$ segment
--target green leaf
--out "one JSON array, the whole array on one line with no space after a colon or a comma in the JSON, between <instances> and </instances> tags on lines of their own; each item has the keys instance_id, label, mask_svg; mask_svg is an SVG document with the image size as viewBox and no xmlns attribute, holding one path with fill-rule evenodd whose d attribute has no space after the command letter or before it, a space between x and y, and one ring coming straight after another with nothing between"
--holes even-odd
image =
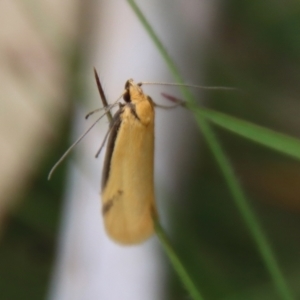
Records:
<instances>
[{"instance_id":1,"label":"green leaf","mask_svg":"<svg viewBox=\"0 0 300 300\"><path fill-rule=\"evenodd\" d=\"M239 119L226 114L212 110L200 108L196 110L194 108L195 115L199 118L204 118L217 125L226 129L243 137L251 140L258 143L285 154L297 159L300 159L300 140L278 132L263 127L244 120Z\"/></svg>"}]
</instances>

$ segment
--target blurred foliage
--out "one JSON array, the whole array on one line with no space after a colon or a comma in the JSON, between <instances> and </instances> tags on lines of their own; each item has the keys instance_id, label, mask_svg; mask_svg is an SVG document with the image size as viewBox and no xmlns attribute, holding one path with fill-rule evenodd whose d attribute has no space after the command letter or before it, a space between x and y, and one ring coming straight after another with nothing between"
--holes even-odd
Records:
<instances>
[{"instance_id":1,"label":"blurred foliage","mask_svg":"<svg viewBox=\"0 0 300 300\"><path fill-rule=\"evenodd\" d=\"M282 114L280 109L299 110L299 101L291 101L299 98L300 26L300 4L296 1L242 1L228 1L223 3L214 48L207 51L206 64L207 84L227 84L241 89L243 93L230 94L226 93L210 94L210 106L215 109L294 136L300 131L293 124L299 124L297 117L292 123L287 114ZM199 149L200 154L198 164L187 179L183 189L175 202L180 204L172 208L173 231L176 242L176 248L206 299L281 299L277 293L263 264L252 239L234 205L231 196L217 165L209 149ZM300 202L291 204L292 198L300 200L300 194L296 183L286 179L294 176L297 183L300 178L300 163L218 128L213 127L233 165L240 182L247 194L277 258L282 271L297 300L300 294L298 288L300 241L297 237L300 227L300 220L299 216ZM186 299L186 294L175 274L170 282L170 299ZM283 195L276 199L273 195Z\"/></svg>"},{"instance_id":2,"label":"blurred foliage","mask_svg":"<svg viewBox=\"0 0 300 300\"><path fill-rule=\"evenodd\" d=\"M48 173L55 160L66 148L69 144L69 130L70 116L65 119L60 135L55 141L39 171L29 184L28 191L21 199L19 207L14 211L9 213L6 217L6 221L4 233L1 241L0 254L0 287L1 299L44 299L48 291L48 287L55 256L58 230L62 200L64 195L65 177L65 165L60 168L51 181L47 180Z\"/></svg>"},{"instance_id":3,"label":"blurred foliage","mask_svg":"<svg viewBox=\"0 0 300 300\"><path fill-rule=\"evenodd\" d=\"M62 202L65 195L66 179L66 164L62 164L50 181L46 180L51 168L57 160L66 150L70 145L71 122L73 118L73 110L75 101L82 101L85 97L85 83L82 77L84 66L86 66L89 49L86 42L88 38L90 11L94 6L80 0L77 4L81 13L76 20L79 29L76 37L66 36L63 41L54 40L57 44L48 45L54 48L58 46L65 50L56 53L56 59L61 62L63 72L62 76L66 76L64 91L64 98L60 101L65 101L69 107L66 115L62 115L55 137L52 141L52 146L44 157L44 161L38 166L34 178L30 178L28 192L21 196L19 207L6 215L6 222L0 248L0 298L9 300L28 299L45 299L49 292L49 285L55 260L58 238L58 233ZM29 18L35 19L40 8L37 4L27 2L25 12ZM43 30L40 31L41 39L45 38ZM43 19L38 18L38 21L43 23Z\"/></svg>"}]
</instances>

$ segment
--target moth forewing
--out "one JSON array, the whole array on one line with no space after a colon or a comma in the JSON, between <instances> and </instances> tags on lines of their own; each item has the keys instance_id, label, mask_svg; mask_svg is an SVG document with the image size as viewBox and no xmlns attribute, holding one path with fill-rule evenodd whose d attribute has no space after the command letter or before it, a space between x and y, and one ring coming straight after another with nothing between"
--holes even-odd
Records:
<instances>
[{"instance_id":1,"label":"moth forewing","mask_svg":"<svg viewBox=\"0 0 300 300\"><path fill-rule=\"evenodd\" d=\"M130 79L125 86L127 91L124 97L125 103L116 114L112 126L116 126L115 130L113 129L107 145L106 159L103 171L102 194L102 211L106 230L110 237L121 244L135 244L143 241L153 234L154 228L153 219L156 215L154 188L154 106L151 98L144 94L141 88Z\"/></svg>"}]
</instances>

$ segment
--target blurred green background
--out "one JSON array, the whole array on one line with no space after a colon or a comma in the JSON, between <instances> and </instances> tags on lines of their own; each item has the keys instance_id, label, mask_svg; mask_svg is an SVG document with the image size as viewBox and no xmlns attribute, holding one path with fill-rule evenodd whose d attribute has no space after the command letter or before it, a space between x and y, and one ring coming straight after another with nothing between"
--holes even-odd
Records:
<instances>
[{"instance_id":1,"label":"blurred green background","mask_svg":"<svg viewBox=\"0 0 300 300\"><path fill-rule=\"evenodd\" d=\"M34 58L35 52L25 53L13 43L20 33L9 28L12 17L4 19L0 37L3 41L0 52L4 67L2 77L25 87L29 99L51 99L34 105L46 119L47 123L27 147L32 156L24 156L24 162L17 165L18 177L11 176L10 191L4 184L6 175L4 164L6 159L3 154L3 189L1 201L0 280L0 299L43 299L47 296L53 264L66 177L65 164L51 181L46 181L49 169L70 143L70 132L74 101L84 92L81 72L87 68L86 60L92 50L87 32L96 30L89 18L95 6L101 11L101 1L79 1L68 4L69 26L59 8L36 1L13 1L11 5L4 1L0 5L1 15L11 13L16 20L29 24L33 36L42 39L41 43L32 43L32 48L44 47L43 57L38 57L39 61L56 62L55 68L50 69L51 86L43 81L37 82L39 76L35 65L27 56ZM172 56L179 65L191 66L194 83L210 85L225 85L237 87L243 92L231 93L223 92L205 93L205 105L212 108L295 137L300 137L299 101L300 87L300 1L254 1L226 1L216 4L216 11L208 43L203 46L202 35L197 36L197 30L192 30L185 36L178 34L173 39L182 40L182 48L177 50L178 57ZM183 180L182 188L167 210L171 220L170 235L178 252L205 299L280 299L253 241L234 203L214 158L205 144L201 142L201 152L189 173ZM300 165L297 161L216 127L213 127L224 149L268 239L295 300L300 298L300 238ZM180 5L189 6L188 2L157 1L152 3L161 14L156 17L167 25L175 21L188 32L191 25L188 19L180 19ZM166 299L188 299L187 293L172 269L168 268ZM13 134L6 138L13 125L5 121L7 105L3 101L1 129L5 146L18 137ZM20 127L27 126L20 121L22 116L14 114L9 120ZM8 99L17 96L6 87L1 97ZM176 15L168 14L170 5L179 8ZM12 143L11 149L21 149L24 145ZM195 60L198 52L202 53L201 63ZM142 11L151 19L151 11ZM56 15L60 22L52 22ZM190 69L185 67L185 75Z\"/></svg>"}]
</instances>

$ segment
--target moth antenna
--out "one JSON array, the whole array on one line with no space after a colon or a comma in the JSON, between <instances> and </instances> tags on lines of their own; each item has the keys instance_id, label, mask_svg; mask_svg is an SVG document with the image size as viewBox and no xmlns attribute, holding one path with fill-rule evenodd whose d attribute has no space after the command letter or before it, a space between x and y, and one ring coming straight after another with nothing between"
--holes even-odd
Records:
<instances>
[{"instance_id":1,"label":"moth antenna","mask_svg":"<svg viewBox=\"0 0 300 300\"><path fill-rule=\"evenodd\" d=\"M71 151L87 134L104 116L105 115L107 115L107 111L109 111L117 105L118 101L122 98L126 91L124 91L117 99L114 103L103 108L98 109L97 111L104 109L105 111L105 113L98 118L79 138L73 143L61 157L55 164L51 169L48 176L48 180L50 180L52 176L53 173L60 164L67 156ZM95 112L97 110L94 110L94 111L87 115L88 116Z\"/></svg>"},{"instance_id":2,"label":"moth antenna","mask_svg":"<svg viewBox=\"0 0 300 300\"><path fill-rule=\"evenodd\" d=\"M182 106L182 103L180 103L170 106L166 106L154 103L154 106L159 108L166 109L171 109L175 108L179 106ZM163 96L167 98L168 95L169 97L169 95L162 93L161 92L162 96ZM171 100L170 98L169 100Z\"/></svg>"},{"instance_id":3,"label":"moth antenna","mask_svg":"<svg viewBox=\"0 0 300 300\"><path fill-rule=\"evenodd\" d=\"M95 68L94 69L94 74L97 85L98 90L104 107L99 108L92 111L88 113L85 117L85 119L87 119L92 115L97 112L103 110L105 110L109 121L109 123L111 123L113 119L112 115L110 111L114 106L115 108L116 103L122 98L126 91L123 92L117 99L113 104L109 105L106 97L101 83L97 72Z\"/></svg>"},{"instance_id":4,"label":"moth antenna","mask_svg":"<svg viewBox=\"0 0 300 300\"><path fill-rule=\"evenodd\" d=\"M90 116L99 111L104 110L104 107L100 108L99 108L92 111L88 113L85 117L85 119L88 119Z\"/></svg>"},{"instance_id":5,"label":"moth antenna","mask_svg":"<svg viewBox=\"0 0 300 300\"><path fill-rule=\"evenodd\" d=\"M94 74L98 89L100 96L101 99L104 107L105 108L109 106L107 100L106 96L105 95L104 90L100 81L96 68L94 68ZM109 123L111 123L113 119L112 115L109 109L108 111L107 109L106 114L109 121ZM90 115L89 113L88 116Z\"/></svg>"},{"instance_id":6,"label":"moth antenna","mask_svg":"<svg viewBox=\"0 0 300 300\"><path fill-rule=\"evenodd\" d=\"M67 156L76 145L82 140L95 125L106 115L104 114L98 118L81 136L73 143L61 157L55 164L51 169L48 176L48 180L50 180L52 175L56 169Z\"/></svg>"},{"instance_id":7,"label":"moth antenna","mask_svg":"<svg viewBox=\"0 0 300 300\"><path fill-rule=\"evenodd\" d=\"M107 114L108 110L110 112L111 109L116 106L117 103L123 95L123 93L116 101L116 102L112 104L105 107L102 107L94 110L88 113L85 117L85 119L88 119L90 116L99 111L105 110L105 114Z\"/></svg>"},{"instance_id":8,"label":"moth antenna","mask_svg":"<svg viewBox=\"0 0 300 300\"><path fill-rule=\"evenodd\" d=\"M138 83L139 86L144 85L162 85L169 86L188 87L201 89L212 90L226 90L230 91L233 90L237 90L239 89L234 87L216 86L203 86L190 84L178 83L157 82L156 82L142 82Z\"/></svg>"}]
</instances>

